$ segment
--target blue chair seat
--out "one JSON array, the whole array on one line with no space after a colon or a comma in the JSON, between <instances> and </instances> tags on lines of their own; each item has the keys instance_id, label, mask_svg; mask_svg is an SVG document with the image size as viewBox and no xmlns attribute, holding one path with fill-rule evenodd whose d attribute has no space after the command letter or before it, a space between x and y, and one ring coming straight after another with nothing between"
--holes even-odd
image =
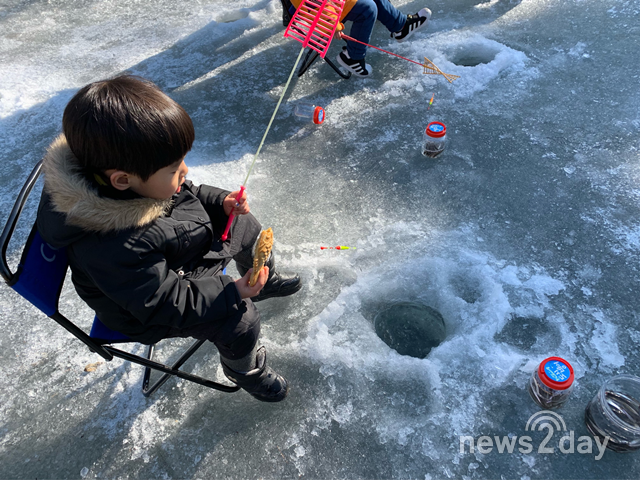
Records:
<instances>
[{"instance_id":1,"label":"blue chair seat","mask_svg":"<svg viewBox=\"0 0 640 480\"><path fill-rule=\"evenodd\" d=\"M132 342L133 340L121 333L110 329L103 324L96 315L94 319L92 327L89 336L93 339L102 344L111 343L121 343Z\"/></svg>"}]
</instances>

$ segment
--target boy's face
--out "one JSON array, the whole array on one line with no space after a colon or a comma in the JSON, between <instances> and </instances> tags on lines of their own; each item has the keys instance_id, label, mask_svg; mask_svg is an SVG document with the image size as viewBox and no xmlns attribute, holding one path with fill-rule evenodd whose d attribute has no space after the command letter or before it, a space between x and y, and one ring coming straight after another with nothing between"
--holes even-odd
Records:
<instances>
[{"instance_id":1,"label":"boy's face","mask_svg":"<svg viewBox=\"0 0 640 480\"><path fill-rule=\"evenodd\" d=\"M188 170L183 158L177 162L161 169L156 172L146 181L142 181L139 177L133 176L129 176L129 188L143 197L162 200L170 198L177 192L184 181Z\"/></svg>"}]
</instances>

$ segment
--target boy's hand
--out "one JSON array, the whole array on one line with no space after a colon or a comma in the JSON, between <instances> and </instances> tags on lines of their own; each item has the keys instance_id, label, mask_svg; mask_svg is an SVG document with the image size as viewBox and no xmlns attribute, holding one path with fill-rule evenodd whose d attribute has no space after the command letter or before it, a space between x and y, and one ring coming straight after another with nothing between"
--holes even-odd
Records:
<instances>
[{"instance_id":1,"label":"boy's hand","mask_svg":"<svg viewBox=\"0 0 640 480\"><path fill-rule=\"evenodd\" d=\"M252 287L249 286L249 280L251 275L253 271L253 268L248 271L242 278L235 281L236 287L242 299L253 297L257 295L265 285L267 281L269 272L269 268L265 266L262 269L259 275L255 285Z\"/></svg>"},{"instance_id":2,"label":"boy's hand","mask_svg":"<svg viewBox=\"0 0 640 480\"><path fill-rule=\"evenodd\" d=\"M223 201L223 207L226 215L228 216L232 213L237 216L238 215L246 214L250 212L249 203L248 205L246 191L243 192L242 196L238 198L239 190L230 193Z\"/></svg>"}]
</instances>

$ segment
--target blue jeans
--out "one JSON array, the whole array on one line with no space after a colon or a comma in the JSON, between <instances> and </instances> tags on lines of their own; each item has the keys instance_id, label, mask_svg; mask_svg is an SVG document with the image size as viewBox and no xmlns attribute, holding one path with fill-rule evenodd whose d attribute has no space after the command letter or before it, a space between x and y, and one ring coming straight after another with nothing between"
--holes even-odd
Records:
<instances>
[{"instance_id":1,"label":"blue jeans","mask_svg":"<svg viewBox=\"0 0 640 480\"><path fill-rule=\"evenodd\" d=\"M370 38L376 19L380 21L391 33L396 32L402 29L406 21L407 16L399 11L391 4L389 0L357 0L356 4L346 16L343 21L353 21L349 36L366 43L370 43ZM365 58L367 48L366 46L355 42L347 41L347 50L350 58L357 60Z\"/></svg>"}]
</instances>

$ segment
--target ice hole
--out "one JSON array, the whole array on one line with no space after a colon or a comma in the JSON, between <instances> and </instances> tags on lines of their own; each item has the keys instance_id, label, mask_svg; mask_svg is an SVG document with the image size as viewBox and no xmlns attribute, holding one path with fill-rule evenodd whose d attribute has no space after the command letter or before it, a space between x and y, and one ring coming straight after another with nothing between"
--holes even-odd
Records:
<instances>
[{"instance_id":1,"label":"ice hole","mask_svg":"<svg viewBox=\"0 0 640 480\"><path fill-rule=\"evenodd\" d=\"M549 330L549 325L545 319L534 317L525 317L516 315L512 315L499 333L494 336L494 340L509 344L515 347L527 350L531 348L536 342L538 338L546 334Z\"/></svg>"},{"instance_id":2,"label":"ice hole","mask_svg":"<svg viewBox=\"0 0 640 480\"><path fill-rule=\"evenodd\" d=\"M418 358L425 358L433 348L438 346L446 337L446 329L443 317L437 310L423 304L411 302L396 302L381 310L374 319L374 327L377 335L388 345L402 355L406 355Z\"/></svg>"},{"instance_id":3,"label":"ice hole","mask_svg":"<svg viewBox=\"0 0 640 480\"><path fill-rule=\"evenodd\" d=\"M446 53L447 58L454 64L461 66L473 67L482 64L487 64L494 60L499 51L493 46L476 43L466 44L456 46Z\"/></svg>"},{"instance_id":4,"label":"ice hole","mask_svg":"<svg viewBox=\"0 0 640 480\"><path fill-rule=\"evenodd\" d=\"M481 288L478 280L468 276L456 275L451 278L450 282L456 295L467 303L471 304L477 302L481 297Z\"/></svg>"}]
</instances>

